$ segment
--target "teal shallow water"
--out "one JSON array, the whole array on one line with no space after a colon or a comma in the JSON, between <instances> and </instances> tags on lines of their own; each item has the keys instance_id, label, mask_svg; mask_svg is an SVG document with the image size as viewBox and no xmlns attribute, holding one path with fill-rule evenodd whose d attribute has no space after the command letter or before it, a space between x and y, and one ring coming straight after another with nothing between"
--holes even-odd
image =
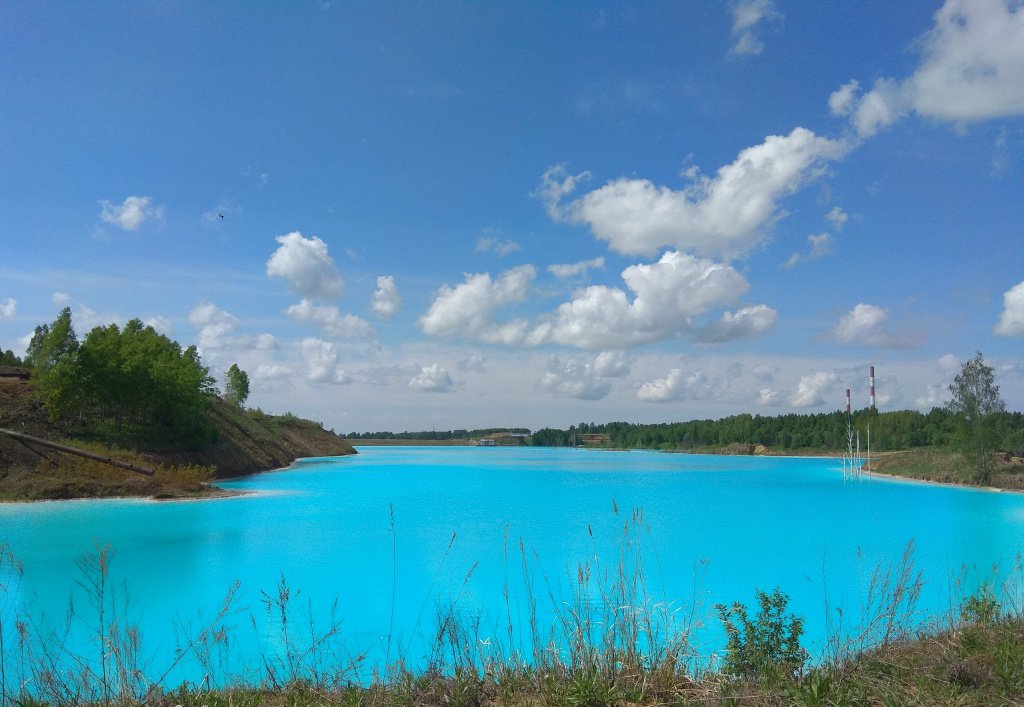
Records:
<instances>
[{"instance_id":1,"label":"teal shallow water","mask_svg":"<svg viewBox=\"0 0 1024 707\"><path fill-rule=\"evenodd\" d=\"M915 563L927 582L920 607L933 616L948 611L950 580L966 570L971 581L1010 569L1024 544L1024 496L886 480L845 480L837 459L735 457L536 448L361 448L358 456L301 461L294 469L237 480L224 486L256 493L238 498L201 502L85 501L0 505L0 537L24 563L22 579L7 578L0 617L7 626L15 610L62 617L70 593L80 594L78 560L98 542L113 547L112 580L127 589L129 617L143 629L144 658L154 666L166 665L182 635L216 612L227 589L238 579L242 585L230 623L241 634L257 621L252 637L237 642L232 650L239 665L274 648L275 622L265 616L260 591L273 592L282 575L301 595L295 606L325 626L327 607L337 598L343 638L352 652L367 651L375 661L400 652L414 663L430 651L440 607L453 606L462 621L480 620L479 639L488 646L506 639L509 614L519 633L512 646L526 651L528 614L519 543L526 549L542 620L570 597L579 562L599 570L613 566L621 554L624 525L637 507L643 511L644 529L632 539L641 542L650 597L686 611L697 602L709 618L716 602L753 601L753 590L780 587L791 596L791 609L807 619L806 647L819 654L827 631L825 603L851 617L863 603L873 569L898 561L909 541L915 544ZM701 641L704 652L715 650L721 635L712 617ZM89 603L78 595L79 610Z\"/></svg>"}]
</instances>

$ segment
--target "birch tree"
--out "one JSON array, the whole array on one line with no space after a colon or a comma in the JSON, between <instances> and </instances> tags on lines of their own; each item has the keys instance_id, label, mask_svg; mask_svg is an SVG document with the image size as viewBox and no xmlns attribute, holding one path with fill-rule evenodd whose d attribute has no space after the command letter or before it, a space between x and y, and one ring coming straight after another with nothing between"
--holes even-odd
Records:
<instances>
[{"instance_id":1,"label":"birch tree","mask_svg":"<svg viewBox=\"0 0 1024 707\"><path fill-rule=\"evenodd\" d=\"M987 483L990 475L990 456L998 439L997 424L1001 413L1005 412L1005 405L999 394L999 389L994 380L994 369L986 363L981 352L977 352L975 356L965 362L949 388L951 399L947 407L957 418L959 422L956 440L961 451L977 468L977 478L980 483Z\"/></svg>"}]
</instances>

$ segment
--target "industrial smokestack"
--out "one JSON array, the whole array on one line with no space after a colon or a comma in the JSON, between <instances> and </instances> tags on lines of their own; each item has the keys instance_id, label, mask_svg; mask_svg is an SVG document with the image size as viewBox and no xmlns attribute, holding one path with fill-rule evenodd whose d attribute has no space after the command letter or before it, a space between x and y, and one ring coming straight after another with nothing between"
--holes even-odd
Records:
<instances>
[{"instance_id":1,"label":"industrial smokestack","mask_svg":"<svg viewBox=\"0 0 1024 707\"><path fill-rule=\"evenodd\" d=\"M849 415L851 412L851 390L846 388L846 413Z\"/></svg>"},{"instance_id":2,"label":"industrial smokestack","mask_svg":"<svg viewBox=\"0 0 1024 707\"><path fill-rule=\"evenodd\" d=\"M875 382L875 373L874 366L870 365L869 382L870 409L874 410L876 407Z\"/></svg>"}]
</instances>

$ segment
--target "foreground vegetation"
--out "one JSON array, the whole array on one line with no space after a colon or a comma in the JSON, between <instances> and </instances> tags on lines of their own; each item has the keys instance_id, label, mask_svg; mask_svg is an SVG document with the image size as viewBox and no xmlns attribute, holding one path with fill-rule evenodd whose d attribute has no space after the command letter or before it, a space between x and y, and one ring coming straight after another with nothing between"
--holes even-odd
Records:
<instances>
[{"instance_id":1,"label":"foreground vegetation","mask_svg":"<svg viewBox=\"0 0 1024 707\"><path fill-rule=\"evenodd\" d=\"M695 597L690 608L658 600L648 588L640 545L644 519L639 510L626 520L620 556L605 566L598 557L575 568L574 594L564 603L537 589L528 551L519 546L528 608L525 625L513 625L510 611L505 639L482 638L479 623L464 618L456 600L438 608L433 642L422 657L404 656L397 645L380 664L346 642L342 620L332 613L326 623L313 618L283 576L276 587L261 592L257 608L239 607L239 585L229 588L218 612L186 631L166 665L147 665L149 650L124 601L129 588L115 586L109 576L114 553L102 545L80 561L79 599L56 625L27 613L7 589L16 586L22 570L9 548L0 544L0 706L54 704L285 706L338 704L367 706L456 705L644 706L667 705L844 705L1017 704L1024 700L1024 615L1020 566L1002 581L985 581L969 590L965 577L952 585L949 612L923 625L916 605L924 583L914 565L912 545L894 565L877 568L865 595L859 625L833 629L820 656L812 662L802 645L803 619L789 612L786 593L757 591L757 606L719 605L710 617ZM260 654L238 674L225 668L243 638L236 634L249 624L262 637ZM720 621L727 637L726 647L709 656L698 649L695 634L706 621ZM551 626L540 625L538 606L548 599L555 613ZM169 676L185 666L195 677L176 685ZM71 640L72 631L85 628L87 644Z\"/></svg>"}]
</instances>

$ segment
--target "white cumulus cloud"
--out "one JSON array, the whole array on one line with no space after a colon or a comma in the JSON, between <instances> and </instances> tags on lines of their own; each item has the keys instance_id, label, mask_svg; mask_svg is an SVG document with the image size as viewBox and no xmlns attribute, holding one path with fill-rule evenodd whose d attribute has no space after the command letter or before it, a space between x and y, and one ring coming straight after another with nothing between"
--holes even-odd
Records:
<instances>
[{"instance_id":1,"label":"white cumulus cloud","mask_svg":"<svg viewBox=\"0 0 1024 707\"><path fill-rule=\"evenodd\" d=\"M860 85L857 80L851 80L842 86L831 94L828 101L831 112L835 115L843 117L849 116L856 107Z\"/></svg>"},{"instance_id":2,"label":"white cumulus cloud","mask_svg":"<svg viewBox=\"0 0 1024 707\"><path fill-rule=\"evenodd\" d=\"M784 215L778 206L779 201L819 175L827 162L841 158L849 149L846 143L817 136L812 131L798 127L786 136L768 136L763 143L741 151L734 162L720 168L712 179L692 170L688 173L691 183L679 192L643 179L620 178L567 203L560 202L583 175L567 178L562 167L550 168L541 180L549 186L538 191L557 199L547 203L556 220L589 225L595 237L607 241L613 250L627 254L652 255L666 246L708 257L738 257L763 240L765 230Z\"/></svg>"},{"instance_id":3,"label":"white cumulus cloud","mask_svg":"<svg viewBox=\"0 0 1024 707\"><path fill-rule=\"evenodd\" d=\"M306 371L306 377L308 381L318 383L323 382L337 384L349 384L353 379L339 364L339 353L336 346L331 342L310 337L302 340L301 349Z\"/></svg>"},{"instance_id":4,"label":"white cumulus cloud","mask_svg":"<svg viewBox=\"0 0 1024 707\"><path fill-rule=\"evenodd\" d=\"M438 290L428 312L419 319L420 328L428 335L441 336L464 337L490 343L517 344L523 342L529 325L526 321L519 319L503 323L496 322L494 316L497 311L507 306L523 301L536 274L534 266L524 265L504 272L495 280L487 273L466 275L463 283L454 287L444 285Z\"/></svg>"},{"instance_id":5,"label":"white cumulus cloud","mask_svg":"<svg viewBox=\"0 0 1024 707\"><path fill-rule=\"evenodd\" d=\"M1004 306L994 330L997 335L1012 337L1024 337L1024 280L1003 294Z\"/></svg>"},{"instance_id":6,"label":"white cumulus cloud","mask_svg":"<svg viewBox=\"0 0 1024 707\"><path fill-rule=\"evenodd\" d=\"M611 389L611 383L597 371L595 364L580 356L576 356L563 360L553 354L548 360L545 372L537 382L537 388L558 396L576 398L586 400L598 400L607 396Z\"/></svg>"},{"instance_id":7,"label":"white cumulus cloud","mask_svg":"<svg viewBox=\"0 0 1024 707\"><path fill-rule=\"evenodd\" d=\"M267 261L266 268L267 276L284 278L293 292L303 297L329 299L339 297L343 288L343 281L329 253L327 244L318 237L305 238L301 233L296 231L276 238L279 246Z\"/></svg>"},{"instance_id":8,"label":"white cumulus cloud","mask_svg":"<svg viewBox=\"0 0 1024 707\"><path fill-rule=\"evenodd\" d=\"M596 374L605 378L615 378L627 376L630 372L630 363L625 353L621 351L605 351L598 354L594 359L593 368Z\"/></svg>"},{"instance_id":9,"label":"white cumulus cloud","mask_svg":"<svg viewBox=\"0 0 1024 707\"><path fill-rule=\"evenodd\" d=\"M864 137L869 137L912 111L923 117L961 123L1024 115L1024 10L1018 0L948 0L935 14L933 26L920 41L922 60L912 75L902 80L887 78L879 79L871 90L860 96L857 82L849 82L832 94L829 103L834 114L850 117L857 132Z\"/></svg>"},{"instance_id":10,"label":"white cumulus cloud","mask_svg":"<svg viewBox=\"0 0 1024 707\"><path fill-rule=\"evenodd\" d=\"M454 391L455 387L454 383L448 371L436 363L422 367L419 373L414 376L407 385L410 389L422 392L450 392Z\"/></svg>"},{"instance_id":11,"label":"white cumulus cloud","mask_svg":"<svg viewBox=\"0 0 1024 707\"><path fill-rule=\"evenodd\" d=\"M227 346L227 342L236 331L239 325L238 319L226 311L209 302L205 302L197 305L189 312L189 322L199 328L197 343L200 348L222 348Z\"/></svg>"},{"instance_id":12,"label":"white cumulus cloud","mask_svg":"<svg viewBox=\"0 0 1024 707\"><path fill-rule=\"evenodd\" d=\"M163 218L164 207L152 205L152 198L148 196L128 196L120 206L106 200L100 200L101 210L100 217L102 221L128 231L133 231L140 227L146 220L159 220Z\"/></svg>"},{"instance_id":13,"label":"white cumulus cloud","mask_svg":"<svg viewBox=\"0 0 1024 707\"><path fill-rule=\"evenodd\" d=\"M907 327L893 327L888 324L890 316L888 310L871 304L859 303L839 320L832 330L832 336L835 341L842 344L854 343L867 346L900 349L913 348L922 342L923 337L919 332Z\"/></svg>"},{"instance_id":14,"label":"white cumulus cloud","mask_svg":"<svg viewBox=\"0 0 1024 707\"><path fill-rule=\"evenodd\" d=\"M296 321L316 324L325 335L335 338L344 338L373 337L376 333L374 329L368 322L357 316L349 314L342 315L338 307L331 305L317 305L306 299L302 299L298 304L292 305L285 310L285 314Z\"/></svg>"},{"instance_id":15,"label":"white cumulus cloud","mask_svg":"<svg viewBox=\"0 0 1024 707\"><path fill-rule=\"evenodd\" d=\"M591 286L576 293L571 301L561 304L550 317L535 328L530 336L530 343L553 342L582 348L607 349L637 346L674 337L691 332L693 318L713 308L732 305L749 288L747 281L732 267L670 250L657 263L631 265L622 272L623 279L633 295L632 300L624 290L605 286Z\"/></svg>"},{"instance_id":16,"label":"white cumulus cloud","mask_svg":"<svg viewBox=\"0 0 1024 707\"><path fill-rule=\"evenodd\" d=\"M157 315L144 320L144 324L153 328L158 333L169 337L173 335L174 331L173 327L169 319L165 316Z\"/></svg>"},{"instance_id":17,"label":"white cumulus cloud","mask_svg":"<svg viewBox=\"0 0 1024 707\"><path fill-rule=\"evenodd\" d=\"M760 304L741 308L734 313L725 311L720 319L701 328L694 334L693 339L696 343L714 344L723 343L739 339L752 338L759 336L771 329L777 321L778 313L774 309L764 304Z\"/></svg>"},{"instance_id":18,"label":"white cumulus cloud","mask_svg":"<svg viewBox=\"0 0 1024 707\"><path fill-rule=\"evenodd\" d=\"M714 389L708 376L702 371L695 371L687 373L681 368L672 368L666 378L645 382L637 392L637 397L642 400L650 402L668 402L684 400L701 400L714 398Z\"/></svg>"},{"instance_id":19,"label":"white cumulus cloud","mask_svg":"<svg viewBox=\"0 0 1024 707\"><path fill-rule=\"evenodd\" d=\"M859 303L850 312L843 316L833 329L834 338L841 343L849 343L861 338L874 336L878 332L880 325L889 318L889 311L874 305Z\"/></svg>"},{"instance_id":20,"label":"white cumulus cloud","mask_svg":"<svg viewBox=\"0 0 1024 707\"><path fill-rule=\"evenodd\" d=\"M377 288L373 295L371 302L371 309L380 317L385 319L394 315L398 310L401 303L401 299L393 276L388 275L386 276L378 276L376 282Z\"/></svg>"},{"instance_id":21,"label":"white cumulus cloud","mask_svg":"<svg viewBox=\"0 0 1024 707\"><path fill-rule=\"evenodd\" d=\"M237 333L240 323L234 315L209 302L202 302L194 307L189 314L189 322L198 328L197 345L200 349L245 349L266 350L277 348L277 339L269 334L250 336Z\"/></svg>"},{"instance_id":22,"label":"white cumulus cloud","mask_svg":"<svg viewBox=\"0 0 1024 707\"><path fill-rule=\"evenodd\" d=\"M838 380L838 376L834 373L828 372L817 372L812 374L801 376L796 390L790 399L790 404L795 407L810 407L824 404L826 394L831 394Z\"/></svg>"}]
</instances>

